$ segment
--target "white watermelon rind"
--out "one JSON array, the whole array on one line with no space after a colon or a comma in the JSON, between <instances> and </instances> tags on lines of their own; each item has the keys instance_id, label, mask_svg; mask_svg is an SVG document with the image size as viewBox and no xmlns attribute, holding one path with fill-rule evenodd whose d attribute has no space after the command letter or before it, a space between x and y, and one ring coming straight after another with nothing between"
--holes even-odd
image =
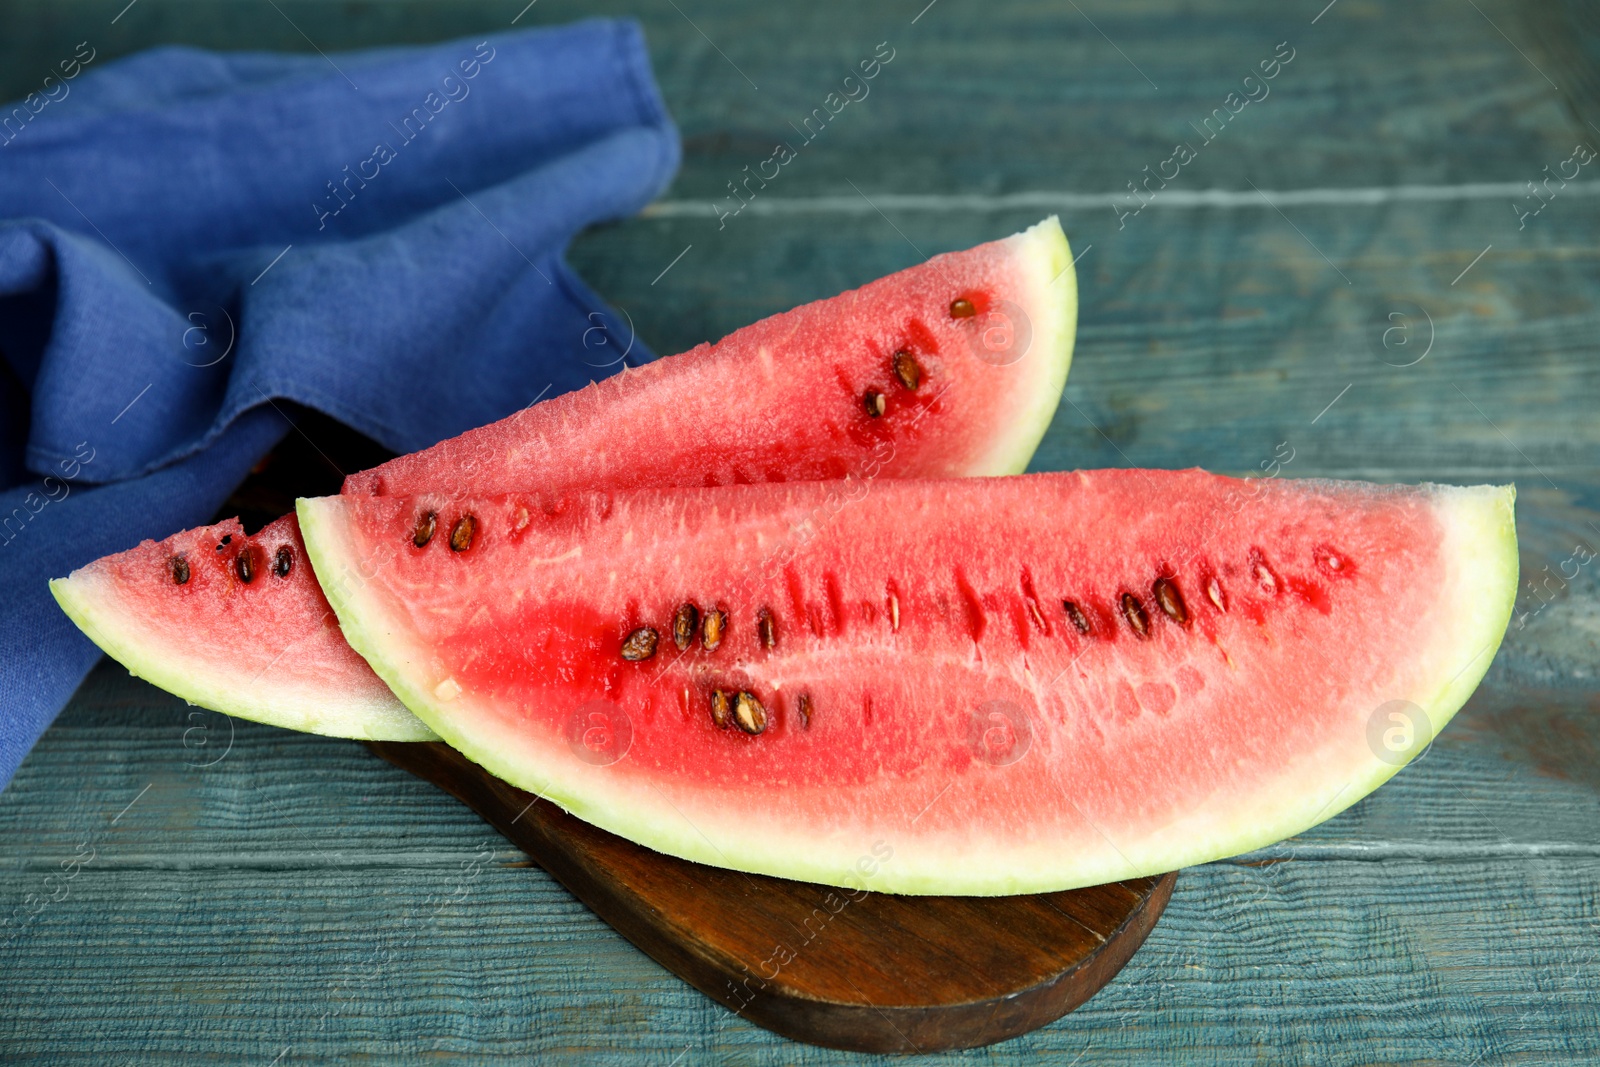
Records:
<instances>
[{"instance_id":1,"label":"white watermelon rind","mask_svg":"<svg viewBox=\"0 0 1600 1067\"><path fill-rule=\"evenodd\" d=\"M1002 242L1014 250L1028 284L1026 293L1020 293L1022 310L1028 316L1031 335L1030 346L1017 365L1028 373L1013 394L1020 406L996 433L990 452L976 460L968 473L976 476L1021 474L1027 467L1053 419L1069 373L1074 350L1078 312L1078 289L1071 248L1057 217L1053 215Z\"/></svg>"},{"instance_id":2,"label":"white watermelon rind","mask_svg":"<svg viewBox=\"0 0 1600 1067\"><path fill-rule=\"evenodd\" d=\"M987 847L971 838L944 852L935 841L915 848L904 842L865 885L856 865L870 846L867 842L797 840L764 821L736 839L719 833L720 845L710 839L671 800L591 778L595 768L578 766L558 751L540 753L508 728L482 721L463 723L448 701L412 682L433 675L429 650L403 637L404 620L392 618L373 584L363 580L360 553L347 537L346 500L301 500L297 506L309 556L350 642L415 714L455 748L496 776L560 805L582 819L651 848L696 862L830 885L912 895L1005 895L1054 891L1147 876L1245 853L1294 836L1355 804L1400 770L1367 747L1367 723L1376 707L1344 707L1350 726L1327 751L1303 753L1245 798L1222 795L1135 841L1100 832L1106 848L1085 852L1042 842L1033 847ZM1439 618L1456 622L1439 628L1433 644L1416 659L1410 699L1426 711L1434 737L1450 721L1487 672L1511 619L1518 579L1513 487L1426 487L1443 532L1440 554L1447 567ZM1094 826L1093 798L1080 798L1083 818Z\"/></svg>"},{"instance_id":3,"label":"white watermelon rind","mask_svg":"<svg viewBox=\"0 0 1600 1067\"><path fill-rule=\"evenodd\" d=\"M1435 739L1477 688L1495 658L1513 614L1519 579L1519 561L1514 514L1514 485L1459 487L1424 483L1443 531L1440 555L1449 569L1441 585L1453 595L1439 615L1458 622L1455 628L1441 628L1429 652L1419 657L1421 681L1410 694L1391 694L1416 704L1426 713ZM1239 855L1285 841L1345 811L1383 785L1428 747L1419 743L1409 759L1398 764L1378 757L1369 747L1368 723L1381 705L1348 707L1354 743L1337 752L1309 752L1282 768L1275 785L1258 789L1250 809L1221 813L1202 806L1145 842L1119 843L1118 864L1145 875ZM1329 773L1340 762L1345 769Z\"/></svg>"},{"instance_id":4,"label":"white watermelon rind","mask_svg":"<svg viewBox=\"0 0 1600 1067\"><path fill-rule=\"evenodd\" d=\"M387 693L367 695L320 687L289 688L276 678L273 684L241 689L237 672L219 675L213 665L189 653L168 636L142 624L140 611L123 603L111 581L80 571L68 577L49 581L51 592L64 612L102 651L128 669L130 673L192 704L252 721L320 735L360 740L435 741L438 736Z\"/></svg>"}]
</instances>

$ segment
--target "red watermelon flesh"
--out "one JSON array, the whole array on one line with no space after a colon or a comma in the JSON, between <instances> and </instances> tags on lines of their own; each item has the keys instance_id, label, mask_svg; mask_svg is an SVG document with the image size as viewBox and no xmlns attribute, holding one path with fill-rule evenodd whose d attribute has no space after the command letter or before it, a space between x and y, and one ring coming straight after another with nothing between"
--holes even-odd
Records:
<instances>
[{"instance_id":1,"label":"red watermelon flesh","mask_svg":"<svg viewBox=\"0 0 1600 1067\"><path fill-rule=\"evenodd\" d=\"M1016 237L941 257L836 297L766 318L723 339L619 375L420 452L348 477L342 492L393 495L441 489L462 494L487 494L531 488L627 489L869 477L940 477L1018 473L1025 467L1054 413L1069 365L1076 318L1076 292L1069 247L1053 218Z\"/></svg>"},{"instance_id":2,"label":"red watermelon flesh","mask_svg":"<svg viewBox=\"0 0 1600 1067\"><path fill-rule=\"evenodd\" d=\"M346 642L307 561L295 516L281 517L250 537L237 519L187 531L104 558L51 585L60 603L96 645L141 677L194 703L245 718L325 734L404 740L433 740L433 733L410 713Z\"/></svg>"},{"instance_id":3,"label":"red watermelon flesh","mask_svg":"<svg viewBox=\"0 0 1600 1067\"><path fill-rule=\"evenodd\" d=\"M854 290L753 324L722 340L618 375L346 480L345 493L384 494L444 489L459 493L676 486L825 478L854 479L1001 474L1023 470L1052 416L1070 364L1076 320L1076 288L1070 250L1053 217L1019 235L934 259ZM247 538L236 521L189 531L103 559L51 584L59 602L85 633L130 670L197 704L260 721L334 736L416 741L432 737L346 644L308 567L241 578L239 558L275 559L280 549L301 552L294 516ZM187 585L174 582L171 561L182 555L191 571Z\"/></svg>"},{"instance_id":4,"label":"red watermelon flesh","mask_svg":"<svg viewBox=\"0 0 1600 1067\"><path fill-rule=\"evenodd\" d=\"M1301 831L1366 796L1442 728L1487 670L1509 618L1518 575L1511 489L1232 479L1201 472L1099 471L993 479L874 483L859 499L835 482L472 499L447 494L302 500L299 511L311 558L350 641L422 720L486 769L628 839L688 859L777 876L903 893L1013 894L1097 884L1233 855ZM437 514L441 535L417 549L411 532L421 514ZM720 641L707 641L707 618L725 618Z\"/></svg>"}]
</instances>

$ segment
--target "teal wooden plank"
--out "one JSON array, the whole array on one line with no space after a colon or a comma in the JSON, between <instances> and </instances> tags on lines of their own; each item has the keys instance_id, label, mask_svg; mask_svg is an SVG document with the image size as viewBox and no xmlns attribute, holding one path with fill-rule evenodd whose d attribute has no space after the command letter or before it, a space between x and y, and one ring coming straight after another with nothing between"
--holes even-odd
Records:
<instances>
[{"instance_id":1,"label":"teal wooden plank","mask_svg":"<svg viewBox=\"0 0 1600 1067\"><path fill-rule=\"evenodd\" d=\"M541 0L518 18L517 26L557 23L598 14L632 15L643 21L664 92L685 134L686 167L674 195L700 200L719 197L787 137L885 40L895 54L860 102L846 105L782 172L783 195L854 194L863 178L899 193L1004 193L1033 188L1117 193L1163 159L1234 92L1252 91L1242 81L1286 41L1295 58L1184 173L1181 188L1313 186L1532 179L1570 149L1572 119L1561 92L1507 42L1538 53L1525 8L1508 0L1480 0L1484 15L1452 0L1343 0L1313 25L1321 3L1260 0L1207 7L1152 0L1066 4L1037 0L982 5L940 1L912 24L923 4L891 0L785 6L781 11L730 1ZM124 4L109 0L5 0L0 5L0 91L11 97L34 89L55 60L88 38L106 58L157 43L302 51L424 41L509 28L527 1L379 0L354 6L318 0L142 0L112 24Z\"/></svg>"},{"instance_id":2,"label":"teal wooden plank","mask_svg":"<svg viewBox=\"0 0 1600 1067\"><path fill-rule=\"evenodd\" d=\"M687 136L684 175L653 216L585 235L572 258L660 350L682 349L769 313L1062 211L1081 259L1082 337L1067 400L1040 453L1039 466L1190 465L1248 472L1283 439L1297 448L1287 473L1517 481L1523 574L1537 580L1600 539L1593 261L1600 196L1575 186L1519 231L1506 187L1539 177L1592 132L1591 33L1563 33L1571 5L1339 2L1248 3L1207 10L1162 2L937 4L911 25L923 3L819 4L780 12L727 1L630 5L541 0L518 25L641 8L664 91ZM453 801L344 742L295 735L195 711L107 667L97 671L0 800L0 1048L17 1063L336 1061L865 1063L779 1040L718 1008L635 951ZM1593 567L1523 594L1514 628L1483 689L1420 762L1353 809L1287 845L1186 872L1162 924L1122 976L1084 1008L1044 1031L960 1057L963 1062L1540 1064L1600 1059L1600 698L1600 580ZM158 42L300 50L434 39L506 27L525 3L143 0L112 24L123 2L0 3L0 94L25 93L48 60L89 37L106 57ZM710 203L882 39L896 58L747 210L720 230ZM1284 39L1296 59L1150 206L1120 225L1112 201ZM1436 348L1416 367L1380 344L1391 311L1434 316Z\"/></svg>"},{"instance_id":3,"label":"teal wooden plank","mask_svg":"<svg viewBox=\"0 0 1600 1067\"><path fill-rule=\"evenodd\" d=\"M387 1062L459 1057L474 1062L683 1063L834 1064L898 1061L797 1046L758 1029L685 986L627 945L538 871L493 866L466 880L452 864L383 871L340 869L309 878L303 871L85 869L64 900L8 952L8 978L0 989L0 1034L10 1062L99 1063L130 1057L146 1063L325 1062L359 1055ZM1085 1062L1123 1064L1473 1063L1583 1062L1600 1051L1592 887L1600 877L1600 861L1525 856L1516 863L1391 857L1380 862L1288 859L1268 867L1216 864L1186 872L1160 926L1123 974L1084 1008L1048 1028L978 1053L932 1057L930 1062L1066 1062L1089 1049ZM27 886L8 873L0 882L7 896ZM1498 903L1491 912L1466 907L1487 897Z\"/></svg>"}]
</instances>

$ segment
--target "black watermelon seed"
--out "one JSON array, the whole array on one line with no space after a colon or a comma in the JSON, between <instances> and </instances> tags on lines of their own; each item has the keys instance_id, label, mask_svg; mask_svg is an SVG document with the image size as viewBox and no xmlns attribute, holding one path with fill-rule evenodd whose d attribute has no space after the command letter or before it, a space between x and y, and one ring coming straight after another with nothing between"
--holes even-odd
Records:
<instances>
[{"instance_id":1,"label":"black watermelon seed","mask_svg":"<svg viewBox=\"0 0 1600 1067\"><path fill-rule=\"evenodd\" d=\"M476 520L470 513L461 517L452 528L449 541L451 550L459 553L466 551L472 546L475 533Z\"/></svg>"},{"instance_id":2,"label":"black watermelon seed","mask_svg":"<svg viewBox=\"0 0 1600 1067\"><path fill-rule=\"evenodd\" d=\"M415 547L423 548L430 542L435 533L437 517L436 513L432 511L427 511L418 518L414 528L412 541Z\"/></svg>"},{"instance_id":3,"label":"black watermelon seed","mask_svg":"<svg viewBox=\"0 0 1600 1067\"><path fill-rule=\"evenodd\" d=\"M1181 625L1187 625L1189 619L1184 598L1174 581L1164 577L1156 580L1153 587L1153 594L1162 611L1170 618Z\"/></svg>"},{"instance_id":4,"label":"black watermelon seed","mask_svg":"<svg viewBox=\"0 0 1600 1067\"><path fill-rule=\"evenodd\" d=\"M672 629L674 644L679 651L686 651L694 638L699 626L699 614L695 604L686 602L679 607L673 616Z\"/></svg>"},{"instance_id":5,"label":"black watermelon seed","mask_svg":"<svg viewBox=\"0 0 1600 1067\"><path fill-rule=\"evenodd\" d=\"M906 389L914 391L919 387L922 371L920 365L914 356L908 350L902 349L894 352L892 364L895 376Z\"/></svg>"},{"instance_id":6,"label":"black watermelon seed","mask_svg":"<svg viewBox=\"0 0 1600 1067\"><path fill-rule=\"evenodd\" d=\"M775 621L771 610L764 606L758 613L758 629L760 642L763 648L770 649L776 647L777 639Z\"/></svg>"},{"instance_id":7,"label":"black watermelon seed","mask_svg":"<svg viewBox=\"0 0 1600 1067\"><path fill-rule=\"evenodd\" d=\"M1139 637L1147 639L1149 631L1149 621L1148 616L1139 598L1130 593L1124 593L1120 599L1120 606L1123 614L1130 626Z\"/></svg>"},{"instance_id":8,"label":"black watermelon seed","mask_svg":"<svg viewBox=\"0 0 1600 1067\"><path fill-rule=\"evenodd\" d=\"M730 695L727 691L718 689L712 692L710 700L710 713L714 725L720 728L728 726L732 719L732 701Z\"/></svg>"},{"instance_id":9,"label":"black watermelon seed","mask_svg":"<svg viewBox=\"0 0 1600 1067\"><path fill-rule=\"evenodd\" d=\"M767 711L754 694L747 691L740 691L734 699L733 710L733 720L745 733L754 736L763 732L767 725Z\"/></svg>"},{"instance_id":10,"label":"black watermelon seed","mask_svg":"<svg viewBox=\"0 0 1600 1067\"><path fill-rule=\"evenodd\" d=\"M882 393L872 389L868 389L864 393L862 399L863 407L869 417L876 418L881 417L886 411L886 402Z\"/></svg>"},{"instance_id":11,"label":"black watermelon seed","mask_svg":"<svg viewBox=\"0 0 1600 1067\"><path fill-rule=\"evenodd\" d=\"M186 584L190 578L190 569L184 555L174 555L169 560L168 564L172 579L176 585Z\"/></svg>"},{"instance_id":12,"label":"black watermelon seed","mask_svg":"<svg viewBox=\"0 0 1600 1067\"><path fill-rule=\"evenodd\" d=\"M1089 619L1077 603L1069 599L1063 601L1063 608L1069 619L1080 633L1086 635L1091 632L1091 625Z\"/></svg>"},{"instance_id":13,"label":"black watermelon seed","mask_svg":"<svg viewBox=\"0 0 1600 1067\"><path fill-rule=\"evenodd\" d=\"M633 662L643 661L653 657L657 649L658 633L654 628L646 626L638 628L629 634L622 645L621 654L624 659Z\"/></svg>"},{"instance_id":14,"label":"black watermelon seed","mask_svg":"<svg viewBox=\"0 0 1600 1067\"><path fill-rule=\"evenodd\" d=\"M274 575L279 578L286 578L292 570L294 562L294 556L291 548L287 544L279 547L275 555L272 570Z\"/></svg>"},{"instance_id":15,"label":"black watermelon seed","mask_svg":"<svg viewBox=\"0 0 1600 1067\"><path fill-rule=\"evenodd\" d=\"M250 584L253 580L255 572L255 553L252 547L247 547L236 556L235 565L235 571L240 581L245 584Z\"/></svg>"},{"instance_id":16,"label":"black watermelon seed","mask_svg":"<svg viewBox=\"0 0 1600 1067\"><path fill-rule=\"evenodd\" d=\"M718 609L711 609L706 614L703 621L702 634L702 640L704 648L709 651L713 651L720 646L724 637L727 623L727 615L725 611Z\"/></svg>"}]
</instances>

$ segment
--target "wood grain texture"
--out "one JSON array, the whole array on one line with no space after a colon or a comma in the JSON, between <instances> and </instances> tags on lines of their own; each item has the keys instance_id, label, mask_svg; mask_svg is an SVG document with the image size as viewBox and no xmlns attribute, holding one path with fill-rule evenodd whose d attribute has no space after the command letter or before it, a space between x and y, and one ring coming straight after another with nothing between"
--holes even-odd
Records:
<instances>
[{"instance_id":1,"label":"wood grain texture","mask_svg":"<svg viewBox=\"0 0 1600 1067\"><path fill-rule=\"evenodd\" d=\"M446 745L368 742L369 750L464 801L631 942L702 992L748 1020L789 1038L849 1051L908 1053L973 1048L1006 1040L1054 1021L1089 999L1116 974L1148 936L1171 895L1175 873L1058 893L998 898L900 897L826 887L709 867L662 855L590 826L551 804L494 778Z\"/></svg>"},{"instance_id":2,"label":"wood grain texture","mask_svg":"<svg viewBox=\"0 0 1600 1067\"><path fill-rule=\"evenodd\" d=\"M1571 149L1572 119L1561 92L1541 77L1495 27L1537 55L1524 7L1509 0L1476 0L1494 23L1455 0L1343 0L1313 26L1310 21L1325 4L1257 0L1186 6L1166 0L1066 4L1042 0L967 5L941 0L912 24L924 4L886 0L754 6L734 0L541 0L517 21L518 28L600 15L637 17L649 38L655 70L685 141L685 165L671 199L723 198L744 167L765 158L882 41L896 54L859 105L849 104L785 171L774 196L873 193L997 194L1046 188L1112 194L1161 159L1285 40L1296 53L1259 108L1250 105L1184 177L1186 188L1281 188L1527 180L1538 176L1547 154ZM350 7L321 0L143 0L112 25L123 4L103 0L0 0L9 63L0 70L0 94L21 96L87 36L106 58L161 42L227 49L336 50L387 43L420 43L509 28L527 0L386 0Z\"/></svg>"},{"instance_id":3,"label":"wood grain texture","mask_svg":"<svg viewBox=\"0 0 1600 1067\"><path fill-rule=\"evenodd\" d=\"M1482 689L1419 762L1340 817L1272 850L1185 871L1157 928L1117 979L1066 1019L998 1046L929 1062L1176 1065L1315 1064L1539 1065L1600 1062L1600 586L1595 563L1559 578L1577 543L1600 548L1595 257L1600 197L1569 189L1520 230L1505 189L1466 194L1469 185L1534 181L1593 131L1593 35L1580 4L1361 0L1301 3L958 3L871 3L766 7L727 0L593 4L540 0L517 25L638 11L687 152L665 211L582 236L571 258L661 352L676 349L945 250L1001 235L1059 208L1078 252L1083 318L1073 375L1037 467L1160 465L1251 471L1285 439L1297 450L1284 474L1516 481L1523 577L1551 582L1524 590L1515 624ZM91 677L0 802L0 965L0 1059L32 1063L260 1064L344 1061L672 1065L890 1063L786 1042L697 993L627 943L460 804L348 742L302 737L193 710L105 665ZM504 28L527 2L142 0L113 25L118 2L0 0L0 90L15 96L87 37L108 56L160 42L300 50L433 38ZM705 207L879 40L900 49L868 97L817 138L763 201L721 229ZM1210 207L1165 194L1120 229L1110 197L1166 154L1280 40L1297 47L1296 60L1166 192L1239 194ZM1436 346L1414 367L1381 344L1382 332L1419 307L1434 318ZM1337 196L1250 202L1262 191L1387 191L1382 203ZM44 884L83 844L97 851L68 884ZM1073 194L1020 207L1002 197L1033 191ZM1392 192L1415 184L1449 187L1414 200Z\"/></svg>"}]
</instances>

